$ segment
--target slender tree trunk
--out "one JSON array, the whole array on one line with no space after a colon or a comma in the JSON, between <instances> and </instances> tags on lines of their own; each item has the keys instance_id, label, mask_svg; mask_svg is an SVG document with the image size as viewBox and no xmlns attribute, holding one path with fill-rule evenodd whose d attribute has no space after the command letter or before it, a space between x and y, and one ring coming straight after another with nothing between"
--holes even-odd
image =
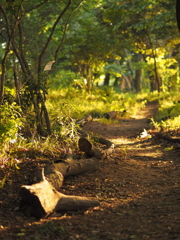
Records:
<instances>
[{"instance_id":1,"label":"slender tree trunk","mask_svg":"<svg viewBox=\"0 0 180 240\"><path fill-rule=\"evenodd\" d=\"M154 62L154 75L156 83L155 85L157 86L155 90L157 90L159 92L161 91L162 81L162 80L158 73L158 68L156 58L157 55L156 50L154 46L148 33L146 33L149 40L149 42L151 46L152 55Z\"/></svg>"},{"instance_id":2,"label":"slender tree trunk","mask_svg":"<svg viewBox=\"0 0 180 240\"><path fill-rule=\"evenodd\" d=\"M6 72L6 63L11 46L14 36L15 32L17 27L20 22L19 14L21 9L21 5L19 6L16 17L15 18L14 26L13 26L12 30L10 30L10 26L9 21L5 12L1 4L0 3L0 8L5 20L7 32L8 38L7 46L6 51L2 60L1 66L2 68L1 70L2 74L1 72L0 93L0 105L2 105L4 97L4 88Z\"/></svg>"},{"instance_id":3,"label":"slender tree trunk","mask_svg":"<svg viewBox=\"0 0 180 240\"><path fill-rule=\"evenodd\" d=\"M91 66L89 65L87 65L87 78L86 76L87 82L87 90L89 93L92 92L92 73Z\"/></svg>"},{"instance_id":4,"label":"slender tree trunk","mask_svg":"<svg viewBox=\"0 0 180 240\"><path fill-rule=\"evenodd\" d=\"M155 77L157 88L156 90L159 92L161 91L161 83L160 78L158 74L158 70L156 58L156 53L154 49L152 47L152 51L154 62L154 69Z\"/></svg>"},{"instance_id":5,"label":"slender tree trunk","mask_svg":"<svg viewBox=\"0 0 180 240\"><path fill-rule=\"evenodd\" d=\"M142 68L140 67L138 68L137 68L135 72L134 83L134 88L136 92L137 93L141 91L142 74ZM142 55L140 53L136 55L136 62L139 63L140 63L142 59Z\"/></svg>"},{"instance_id":6,"label":"slender tree trunk","mask_svg":"<svg viewBox=\"0 0 180 240\"><path fill-rule=\"evenodd\" d=\"M19 88L19 84L17 74L17 70L15 60L14 58L14 82L16 91L16 95L17 101L20 107L22 108L20 94L19 93L20 89Z\"/></svg>"},{"instance_id":7,"label":"slender tree trunk","mask_svg":"<svg viewBox=\"0 0 180 240\"><path fill-rule=\"evenodd\" d=\"M136 93L140 92L141 90L142 75L142 69L138 69L135 71L134 86Z\"/></svg>"},{"instance_id":8,"label":"slender tree trunk","mask_svg":"<svg viewBox=\"0 0 180 240\"><path fill-rule=\"evenodd\" d=\"M178 0L176 0L176 15L178 27L179 31L180 31L180 1Z\"/></svg>"},{"instance_id":9,"label":"slender tree trunk","mask_svg":"<svg viewBox=\"0 0 180 240\"><path fill-rule=\"evenodd\" d=\"M113 85L114 87L118 87L119 86L120 78L121 77L115 77L115 80Z\"/></svg>"},{"instance_id":10,"label":"slender tree trunk","mask_svg":"<svg viewBox=\"0 0 180 240\"><path fill-rule=\"evenodd\" d=\"M151 92L159 90L158 89L157 82L155 77L156 76L153 75L149 76L150 82L150 90Z\"/></svg>"},{"instance_id":11,"label":"slender tree trunk","mask_svg":"<svg viewBox=\"0 0 180 240\"><path fill-rule=\"evenodd\" d=\"M134 76L134 71L132 66L131 65L131 61L129 57L127 49L124 50L127 60L127 64L129 71L130 69L131 75L132 76Z\"/></svg>"},{"instance_id":12,"label":"slender tree trunk","mask_svg":"<svg viewBox=\"0 0 180 240\"><path fill-rule=\"evenodd\" d=\"M105 76L103 85L105 86L109 86L110 78L110 73L106 73Z\"/></svg>"},{"instance_id":13,"label":"slender tree trunk","mask_svg":"<svg viewBox=\"0 0 180 240\"><path fill-rule=\"evenodd\" d=\"M2 67L1 79L0 88L0 105L2 105L4 98L4 85L5 81L6 69L6 62L8 55L9 51L6 51L6 52L2 61L1 67Z\"/></svg>"}]
</instances>

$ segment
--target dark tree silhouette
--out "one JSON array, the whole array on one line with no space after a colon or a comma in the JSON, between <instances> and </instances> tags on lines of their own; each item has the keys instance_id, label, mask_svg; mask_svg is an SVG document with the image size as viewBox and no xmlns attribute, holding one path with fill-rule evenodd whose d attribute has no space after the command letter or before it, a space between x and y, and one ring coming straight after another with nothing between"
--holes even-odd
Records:
<instances>
[{"instance_id":1,"label":"dark tree silhouette","mask_svg":"<svg viewBox=\"0 0 180 240\"><path fill-rule=\"evenodd\" d=\"M180 32L180 0L177 0L176 3L176 15L178 27L178 28Z\"/></svg>"}]
</instances>

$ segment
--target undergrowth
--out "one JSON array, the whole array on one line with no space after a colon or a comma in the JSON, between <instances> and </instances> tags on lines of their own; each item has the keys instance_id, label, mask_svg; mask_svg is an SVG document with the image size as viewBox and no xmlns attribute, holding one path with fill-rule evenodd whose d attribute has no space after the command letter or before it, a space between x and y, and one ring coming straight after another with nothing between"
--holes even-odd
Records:
<instances>
[{"instance_id":1,"label":"undergrowth","mask_svg":"<svg viewBox=\"0 0 180 240\"><path fill-rule=\"evenodd\" d=\"M158 114L151 120L153 125L158 131L162 128L167 129L178 129L180 126L180 100L177 93L143 93L139 94L125 93L117 93L111 88L97 88L90 94L83 90L76 89L71 87L72 88L61 89L54 91L49 91L48 97L46 102L50 118L52 130L52 135L47 137L40 137L35 134L28 136L24 135L23 129L27 128L27 123L29 124L30 120L25 121L18 106L14 104L8 105L9 104L2 105L0 109L1 113L0 146L0 154L1 166L16 167L18 159L28 157L33 158L44 157L49 159L68 154L68 151L77 152L77 147L78 131L79 127L78 120L82 119L90 115L98 119L99 122L106 124L118 123L118 119L126 118L132 118L149 102L156 101L159 105ZM105 117L105 114L112 111L118 111L117 119L112 120Z\"/></svg>"},{"instance_id":2,"label":"undergrowth","mask_svg":"<svg viewBox=\"0 0 180 240\"><path fill-rule=\"evenodd\" d=\"M170 93L163 93L160 95L159 96L159 106L157 114L154 118L152 122L156 129L160 130L161 129L168 131L169 130L176 130L180 128L180 97L178 93L177 92L174 92Z\"/></svg>"}]
</instances>

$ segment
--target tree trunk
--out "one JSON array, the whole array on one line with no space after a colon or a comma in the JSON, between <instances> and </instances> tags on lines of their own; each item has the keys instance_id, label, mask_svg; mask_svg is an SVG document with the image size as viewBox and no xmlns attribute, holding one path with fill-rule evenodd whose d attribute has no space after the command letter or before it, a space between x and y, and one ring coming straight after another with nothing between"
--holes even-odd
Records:
<instances>
[{"instance_id":1,"label":"tree trunk","mask_svg":"<svg viewBox=\"0 0 180 240\"><path fill-rule=\"evenodd\" d=\"M161 83L160 78L158 74L158 70L156 58L156 54L155 51L157 50L152 49L152 51L154 62L154 67L155 79L158 92L162 91L161 90Z\"/></svg>"},{"instance_id":2,"label":"tree trunk","mask_svg":"<svg viewBox=\"0 0 180 240\"><path fill-rule=\"evenodd\" d=\"M176 0L176 13L177 23L179 31L180 31L180 1L178 0Z\"/></svg>"},{"instance_id":3,"label":"tree trunk","mask_svg":"<svg viewBox=\"0 0 180 240\"><path fill-rule=\"evenodd\" d=\"M140 66L136 69L135 73L134 82L134 88L136 92L137 93L141 91L142 74L142 68ZM140 53L136 55L136 62L139 63L140 63L142 59L142 55Z\"/></svg>"},{"instance_id":4,"label":"tree trunk","mask_svg":"<svg viewBox=\"0 0 180 240\"><path fill-rule=\"evenodd\" d=\"M9 52L7 50L6 53L4 56L3 61L2 59L2 63L1 65L2 69L1 72L2 70L1 76L0 91L0 105L2 105L4 98L4 85L5 81L6 69L6 62L8 55Z\"/></svg>"},{"instance_id":5,"label":"tree trunk","mask_svg":"<svg viewBox=\"0 0 180 240\"><path fill-rule=\"evenodd\" d=\"M86 76L87 82L87 90L89 93L92 92L92 73L91 66L89 65L87 65L87 78Z\"/></svg>"},{"instance_id":6,"label":"tree trunk","mask_svg":"<svg viewBox=\"0 0 180 240\"><path fill-rule=\"evenodd\" d=\"M119 87L120 79L120 77L115 77L115 80L113 86L115 87Z\"/></svg>"},{"instance_id":7,"label":"tree trunk","mask_svg":"<svg viewBox=\"0 0 180 240\"><path fill-rule=\"evenodd\" d=\"M152 75L153 76L149 76L150 82L150 90L151 92L159 90L158 89L158 88L156 80L154 76Z\"/></svg>"},{"instance_id":8,"label":"tree trunk","mask_svg":"<svg viewBox=\"0 0 180 240\"><path fill-rule=\"evenodd\" d=\"M147 36L149 40L149 42L151 46L151 50L154 63L154 69L153 80L152 78L150 79L151 91L157 90L159 92L161 91L162 83L162 79L159 75L158 72L158 68L156 58L157 54L156 50L156 46L155 48L148 33L146 31ZM155 88L154 90L152 89Z\"/></svg>"},{"instance_id":9,"label":"tree trunk","mask_svg":"<svg viewBox=\"0 0 180 240\"><path fill-rule=\"evenodd\" d=\"M6 51L2 60L1 67L2 67L1 72L0 87L0 105L2 105L4 98L4 87L6 72L6 63L11 46L14 36L16 29L20 21L19 14L21 7L21 5L18 9L17 14L14 25L11 31L10 30L10 25L6 14L3 8L0 3L0 8L5 20L7 32L8 38L7 44Z\"/></svg>"},{"instance_id":10,"label":"tree trunk","mask_svg":"<svg viewBox=\"0 0 180 240\"><path fill-rule=\"evenodd\" d=\"M104 85L105 86L109 86L110 78L110 73L106 73L104 80L103 86Z\"/></svg>"},{"instance_id":11,"label":"tree trunk","mask_svg":"<svg viewBox=\"0 0 180 240\"><path fill-rule=\"evenodd\" d=\"M17 101L19 105L21 108L22 110L21 100L19 92L20 92L19 83L17 75L17 69L15 61L15 59L13 59L14 63L14 82L16 91L16 95Z\"/></svg>"},{"instance_id":12,"label":"tree trunk","mask_svg":"<svg viewBox=\"0 0 180 240\"><path fill-rule=\"evenodd\" d=\"M176 73L170 77L168 79L168 90L171 91L178 91L178 71L179 73L178 69L178 65L176 64L174 64L170 66L170 69L176 70Z\"/></svg>"},{"instance_id":13,"label":"tree trunk","mask_svg":"<svg viewBox=\"0 0 180 240\"><path fill-rule=\"evenodd\" d=\"M136 93L140 92L141 90L142 75L142 69L138 69L135 71L134 86Z\"/></svg>"}]
</instances>

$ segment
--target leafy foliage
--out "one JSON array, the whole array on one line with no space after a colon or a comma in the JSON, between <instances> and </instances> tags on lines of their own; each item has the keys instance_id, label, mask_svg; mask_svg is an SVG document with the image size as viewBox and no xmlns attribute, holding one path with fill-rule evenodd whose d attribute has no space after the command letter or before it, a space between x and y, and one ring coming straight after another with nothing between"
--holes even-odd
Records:
<instances>
[{"instance_id":1,"label":"leafy foliage","mask_svg":"<svg viewBox=\"0 0 180 240\"><path fill-rule=\"evenodd\" d=\"M17 141L18 136L18 132L23 125L23 119L21 113L20 108L14 104L10 105L7 103L5 103L5 104L1 106L0 111L1 118L0 121L0 138L1 148L2 150L5 146Z\"/></svg>"},{"instance_id":2,"label":"leafy foliage","mask_svg":"<svg viewBox=\"0 0 180 240\"><path fill-rule=\"evenodd\" d=\"M125 117L133 117L139 109L145 105L149 99L157 98L161 105L158 115L154 121L158 124L165 123L172 117L177 120L179 113L179 100L167 100L170 104L160 103L165 97L161 94L157 97L156 91L162 92L178 90L180 81L179 72L179 64L180 60L179 49L180 44L178 31L175 18L175 1L129 0L125 1L121 0L117 1L97 0L92 2L88 1L39 1L35 3L31 1L7 1L3 0L0 4L0 25L2 30L0 37L0 55L2 59L0 93L0 103L4 103L3 98L13 105L5 104L1 106L1 119L0 140L2 149L20 137L19 133L22 127L25 139L22 144L26 145L28 141L32 143L31 148L38 150L38 140L44 153L51 141L53 151L57 141L63 145L66 139L67 144L74 144L78 127L76 120L91 114L99 113L101 117L108 111L122 111L126 110ZM15 92L12 99L10 94L3 96L6 85ZM106 73L110 74L109 87L102 86ZM44 67L48 62L54 60L51 71L44 71ZM143 93L134 95L133 91L138 93L142 90L153 92L151 94ZM114 91L115 81L118 93ZM25 118L25 122L22 117L22 111ZM96 84L102 87L96 88ZM18 103L19 107L12 102Z\"/></svg>"}]
</instances>

